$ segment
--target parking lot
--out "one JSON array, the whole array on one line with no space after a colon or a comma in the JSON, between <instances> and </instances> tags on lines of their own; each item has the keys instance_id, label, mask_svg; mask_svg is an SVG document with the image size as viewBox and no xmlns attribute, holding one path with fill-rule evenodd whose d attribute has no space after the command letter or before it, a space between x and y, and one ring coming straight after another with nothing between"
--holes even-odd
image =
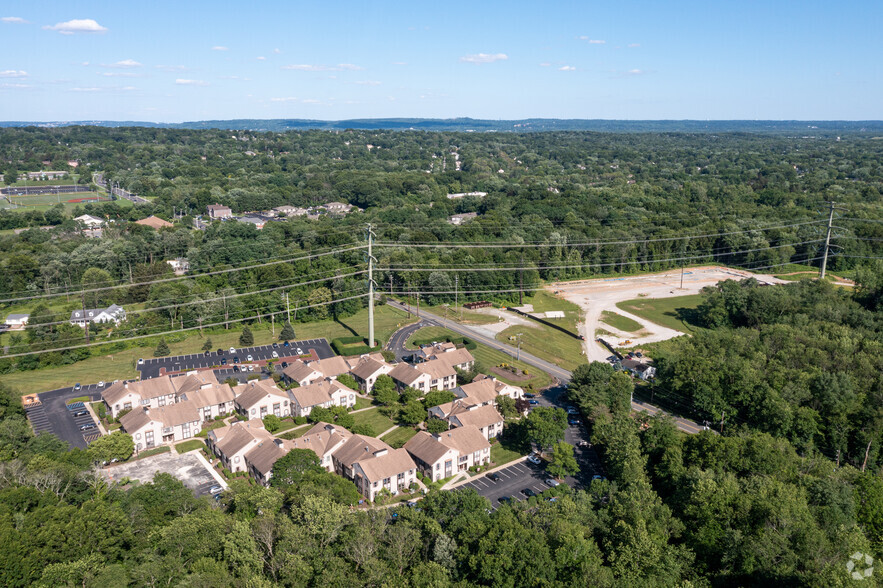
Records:
<instances>
[{"instance_id":1,"label":"parking lot","mask_svg":"<svg viewBox=\"0 0 883 588\"><path fill-rule=\"evenodd\" d=\"M76 405L74 410L69 410L67 403L69 399L86 396L93 402L100 399L100 388L94 385L82 386L80 390L75 390L71 387L45 392L39 394L40 403L26 408L27 416L33 427L36 434L46 431L69 443L71 447L84 448L92 441L100 436L99 429L84 405ZM91 424L97 426L84 430L80 428ZM88 414L81 414L84 410Z\"/></svg>"},{"instance_id":2,"label":"parking lot","mask_svg":"<svg viewBox=\"0 0 883 588\"><path fill-rule=\"evenodd\" d=\"M156 473L167 473L180 480L184 485L192 490L197 497L209 495L212 487L218 485L226 489L226 484L218 478L215 478L207 463L199 458L197 451L179 455L173 448L170 452L164 453L127 463L114 465L104 468L105 475L112 481L118 481L127 478L145 483L152 482Z\"/></svg>"},{"instance_id":3,"label":"parking lot","mask_svg":"<svg viewBox=\"0 0 883 588\"><path fill-rule=\"evenodd\" d=\"M325 359L335 355L326 339L322 338L289 342L288 347L280 343L275 347L269 345L235 348L232 353L229 349L221 349L219 354L217 350L211 352L158 358L144 358L142 363L136 366L141 375L141 379L148 379L160 376L161 372L166 373L191 370L219 365L226 361L226 366L235 363L247 363L250 355L253 362L263 361L274 359L272 354L276 352L280 359L292 360L299 355L313 353L316 359ZM299 348L302 353L296 353ZM234 361L238 356L238 362Z\"/></svg>"},{"instance_id":4,"label":"parking lot","mask_svg":"<svg viewBox=\"0 0 883 588\"><path fill-rule=\"evenodd\" d=\"M524 501L529 497L521 492L527 488L538 494L550 487L544 482L550 477L542 465L535 465L527 461L523 461L494 472L500 479L495 481L490 477L494 474L487 474L459 487L473 489L481 495L487 497L495 508L500 505L499 499L503 497L511 497L518 501Z\"/></svg>"}]
</instances>

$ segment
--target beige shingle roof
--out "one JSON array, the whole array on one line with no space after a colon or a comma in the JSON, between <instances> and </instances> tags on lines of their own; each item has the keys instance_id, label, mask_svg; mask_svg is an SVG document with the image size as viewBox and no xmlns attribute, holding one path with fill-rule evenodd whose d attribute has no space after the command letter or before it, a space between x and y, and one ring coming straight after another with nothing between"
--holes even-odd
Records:
<instances>
[{"instance_id":1,"label":"beige shingle roof","mask_svg":"<svg viewBox=\"0 0 883 588\"><path fill-rule=\"evenodd\" d=\"M186 393L181 396L181 400L188 400L194 402L199 408L203 408L227 403L234 401L234 392L228 384L214 384Z\"/></svg>"},{"instance_id":2,"label":"beige shingle roof","mask_svg":"<svg viewBox=\"0 0 883 588\"><path fill-rule=\"evenodd\" d=\"M265 380L253 380L246 384L238 385L233 389L235 396L235 401L243 410L247 410L267 397L268 395L284 399L288 399L288 394Z\"/></svg>"},{"instance_id":3,"label":"beige shingle roof","mask_svg":"<svg viewBox=\"0 0 883 588\"><path fill-rule=\"evenodd\" d=\"M278 439L271 439L261 442L245 454L246 461L254 468L264 476L271 471L273 466L277 460L287 454L289 449L285 447L285 441Z\"/></svg>"},{"instance_id":4,"label":"beige shingle roof","mask_svg":"<svg viewBox=\"0 0 883 588\"><path fill-rule=\"evenodd\" d=\"M473 425L479 428L484 428L490 425L502 422L503 418L497 411L493 405L487 405L467 410L456 410L451 414L451 418L455 418L464 426L469 425Z\"/></svg>"},{"instance_id":5,"label":"beige shingle roof","mask_svg":"<svg viewBox=\"0 0 883 588\"><path fill-rule=\"evenodd\" d=\"M367 380L369 377L373 376L379 372L384 370L385 364L370 358L367 358L358 363L356 367L352 369L352 374L362 380Z\"/></svg>"},{"instance_id":6,"label":"beige shingle roof","mask_svg":"<svg viewBox=\"0 0 883 588\"><path fill-rule=\"evenodd\" d=\"M415 369L430 376L434 380L452 376L456 376L456 370L454 369L453 364L448 363L439 359L433 359L416 365Z\"/></svg>"},{"instance_id":7,"label":"beige shingle roof","mask_svg":"<svg viewBox=\"0 0 883 588\"><path fill-rule=\"evenodd\" d=\"M183 401L162 407L149 409L142 406L137 407L120 419L120 423L127 432L136 431L150 422L158 422L164 427L172 427L201 420L197 406L191 401Z\"/></svg>"},{"instance_id":8,"label":"beige shingle roof","mask_svg":"<svg viewBox=\"0 0 883 588\"><path fill-rule=\"evenodd\" d=\"M428 464L434 464L446 454L451 448L432 435L424 431L420 431L403 446L408 452L416 458Z\"/></svg>"},{"instance_id":9,"label":"beige shingle roof","mask_svg":"<svg viewBox=\"0 0 883 588\"><path fill-rule=\"evenodd\" d=\"M464 425L464 426L448 430L439 434L441 443L454 449L461 455L467 455L479 451L490 448L490 444L483 434L473 425Z\"/></svg>"},{"instance_id":10,"label":"beige shingle roof","mask_svg":"<svg viewBox=\"0 0 883 588\"><path fill-rule=\"evenodd\" d=\"M294 439L290 442L292 448L307 449L313 450L320 459L333 448L351 437L352 433L346 429L327 423L319 422L302 436L298 438Z\"/></svg>"},{"instance_id":11,"label":"beige shingle roof","mask_svg":"<svg viewBox=\"0 0 883 588\"><path fill-rule=\"evenodd\" d=\"M467 348L458 348L457 349L441 352L433 352L427 356L427 359L432 360L440 360L452 366L456 366L468 363L473 362L474 358Z\"/></svg>"},{"instance_id":12,"label":"beige shingle roof","mask_svg":"<svg viewBox=\"0 0 883 588\"><path fill-rule=\"evenodd\" d=\"M219 384L215 373L211 370L204 370L194 374L172 378L172 383L178 394L180 394L199 389L203 386L211 384Z\"/></svg>"},{"instance_id":13,"label":"beige shingle roof","mask_svg":"<svg viewBox=\"0 0 883 588\"><path fill-rule=\"evenodd\" d=\"M359 465L368 481L373 482L393 477L400 473L416 469L416 465L406 449L394 449L383 455L375 456L355 462Z\"/></svg>"},{"instance_id":14,"label":"beige shingle roof","mask_svg":"<svg viewBox=\"0 0 883 588\"><path fill-rule=\"evenodd\" d=\"M403 383L407 386L409 386L418 380L422 375L424 373L417 370L406 363L403 362L398 364L390 371L389 376L398 381Z\"/></svg>"},{"instance_id":15,"label":"beige shingle roof","mask_svg":"<svg viewBox=\"0 0 883 588\"><path fill-rule=\"evenodd\" d=\"M150 422L151 422L151 418L147 413L142 406L139 406L119 418L119 420L123 430L130 433L138 430L142 428Z\"/></svg>"},{"instance_id":16,"label":"beige shingle roof","mask_svg":"<svg viewBox=\"0 0 883 588\"><path fill-rule=\"evenodd\" d=\"M494 401L497 393L495 381L489 378L485 378L468 384L463 385L459 388L466 397L474 400L482 404Z\"/></svg>"},{"instance_id":17,"label":"beige shingle roof","mask_svg":"<svg viewBox=\"0 0 883 588\"><path fill-rule=\"evenodd\" d=\"M113 385L102 392L102 396L106 401L110 405L114 404L124 397L127 392L132 392L138 395L144 400L176 394L176 390L169 376L159 376L161 377L127 383L121 382Z\"/></svg>"},{"instance_id":18,"label":"beige shingle roof","mask_svg":"<svg viewBox=\"0 0 883 588\"><path fill-rule=\"evenodd\" d=\"M335 356L333 357L310 362L306 365L320 372L324 378L333 378L350 371L350 367L344 358L340 356Z\"/></svg>"},{"instance_id":19,"label":"beige shingle roof","mask_svg":"<svg viewBox=\"0 0 883 588\"><path fill-rule=\"evenodd\" d=\"M283 374L292 380L299 382L310 379L321 377L321 372L306 364L300 360L294 360L283 370Z\"/></svg>"},{"instance_id":20,"label":"beige shingle roof","mask_svg":"<svg viewBox=\"0 0 883 588\"><path fill-rule=\"evenodd\" d=\"M262 422L258 419L254 419L244 422L235 423L229 426L229 430L215 443L216 447L225 455L229 457L235 454L255 440L263 441L272 439L272 435L263 428Z\"/></svg>"},{"instance_id":21,"label":"beige shingle roof","mask_svg":"<svg viewBox=\"0 0 883 588\"><path fill-rule=\"evenodd\" d=\"M390 446L381 440L371 437L353 434L349 439L335 454L335 458L347 467L351 467L353 463L359 460L373 455L374 452L384 449L391 450Z\"/></svg>"}]
</instances>

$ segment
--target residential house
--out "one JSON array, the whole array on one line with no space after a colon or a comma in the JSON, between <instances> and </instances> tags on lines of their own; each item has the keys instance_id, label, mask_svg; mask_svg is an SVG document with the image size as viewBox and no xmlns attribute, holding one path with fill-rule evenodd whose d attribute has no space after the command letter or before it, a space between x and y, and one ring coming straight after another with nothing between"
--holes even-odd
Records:
<instances>
[{"instance_id":1,"label":"residential house","mask_svg":"<svg viewBox=\"0 0 883 588\"><path fill-rule=\"evenodd\" d=\"M82 223L88 228L97 228L102 226L106 223L103 219L86 214L85 214L72 219Z\"/></svg>"},{"instance_id":2,"label":"residential house","mask_svg":"<svg viewBox=\"0 0 883 588\"><path fill-rule=\"evenodd\" d=\"M146 218L134 222L140 225L149 227L157 230L163 228L172 227L173 224L158 217L152 215Z\"/></svg>"},{"instance_id":3,"label":"residential house","mask_svg":"<svg viewBox=\"0 0 883 588\"><path fill-rule=\"evenodd\" d=\"M244 422L235 422L220 428L209 431L207 435L207 443L209 448L221 461L226 469L234 473L248 470L244 455L262 442L272 440L272 436L264 427L261 419L252 419Z\"/></svg>"},{"instance_id":4,"label":"residential house","mask_svg":"<svg viewBox=\"0 0 883 588\"><path fill-rule=\"evenodd\" d=\"M469 213L464 213L453 215L448 218L448 223L452 225L457 226L461 225L477 217L479 215L473 211Z\"/></svg>"},{"instance_id":5,"label":"residential house","mask_svg":"<svg viewBox=\"0 0 883 588\"><path fill-rule=\"evenodd\" d=\"M304 216L309 212L303 208L290 205L284 205L274 208L273 210L277 215L281 216L283 215L287 217Z\"/></svg>"},{"instance_id":6,"label":"residential house","mask_svg":"<svg viewBox=\"0 0 883 588\"><path fill-rule=\"evenodd\" d=\"M352 433L346 429L329 423L319 422L305 433L291 441L291 447L298 449L309 449L315 452L320 461L320 465L327 471L334 472L333 455L339 449L352 437Z\"/></svg>"},{"instance_id":7,"label":"residential house","mask_svg":"<svg viewBox=\"0 0 883 588\"><path fill-rule=\"evenodd\" d=\"M291 449L291 442L277 438L273 438L260 442L247 452L244 457L250 474L260 483L265 486L268 485L272 475L272 469L275 462L286 455Z\"/></svg>"},{"instance_id":8,"label":"residential house","mask_svg":"<svg viewBox=\"0 0 883 588\"><path fill-rule=\"evenodd\" d=\"M422 347L422 350L427 361L437 360L445 362L455 368L465 371L469 371L474 365L474 358L467 348L457 348L453 343L445 342Z\"/></svg>"},{"instance_id":9,"label":"residential house","mask_svg":"<svg viewBox=\"0 0 883 588\"><path fill-rule=\"evenodd\" d=\"M330 202L321 206L329 213L334 214L344 214L348 213L355 208L353 205L345 203L337 202Z\"/></svg>"},{"instance_id":10,"label":"residential house","mask_svg":"<svg viewBox=\"0 0 883 588\"><path fill-rule=\"evenodd\" d=\"M27 325L29 318L29 314L10 314L6 316L5 324L10 330L14 330L23 329Z\"/></svg>"},{"instance_id":11,"label":"residential house","mask_svg":"<svg viewBox=\"0 0 883 588\"><path fill-rule=\"evenodd\" d=\"M291 362L282 372L283 382L288 383L296 382L300 386L306 386L324 379L323 373L311 366L298 359Z\"/></svg>"},{"instance_id":12,"label":"residential house","mask_svg":"<svg viewBox=\"0 0 883 588\"><path fill-rule=\"evenodd\" d=\"M70 317L70 324L85 328L87 321L93 323L103 323L112 322L117 325L127 317L124 309L113 303L110 307L104 308L77 310L72 311Z\"/></svg>"},{"instance_id":13,"label":"residential house","mask_svg":"<svg viewBox=\"0 0 883 588\"><path fill-rule=\"evenodd\" d=\"M291 414L296 417L307 417L315 406L329 408L333 406L339 406L350 407L355 405L356 399L356 392L335 380L323 380L308 385L288 390L288 395L291 406Z\"/></svg>"},{"instance_id":14,"label":"residential house","mask_svg":"<svg viewBox=\"0 0 883 588\"><path fill-rule=\"evenodd\" d=\"M119 381L103 389L101 395L108 411L113 418L118 418L121 411L131 410L141 407L158 409L175 403L177 391L169 375L145 380L129 382Z\"/></svg>"},{"instance_id":15,"label":"residential house","mask_svg":"<svg viewBox=\"0 0 883 588\"><path fill-rule=\"evenodd\" d=\"M483 465L490 462L490 444L483 434L474 426L470 425L453 429L434 435L423 431L419 432L406 443L404 447L412 457L424 475L434 482L451 476L474 466Z\"/></svg>"},{"instance_id":16,"label":"residential house","mask_svg":"<svg viewBox=\"0 0 883 588\"><path fill-rule=\"evenodd\" d=\"M412 387L419 391L424 395L430 391L430 383L433 377L428 373L421 371L403 362L394 366L388 375L393 379L400 390L408 387Z\"/></svg>"},{"instance_id":17,"label":"residential house","mask_svg":"<svg viewBox=\"0 0 883 588\"><path fill-rule=\"evenodd\" d=\"M351 366L349 362L344 358L340 356L334 356L329 358L312 361L308 361L307 364L310 368L321 373L323 379L335 379L340 375L350 372Z\"/></svg>"},{"instance_id":18,"label":"residential house","mask_svg":"<svg viewBox=\"0 0 883 588\"><path fill-rule=\"evenodd\" d=\"M457 375L456 370L452 364L446 361L439 359L433 359L417 364L413 367L418 371L430 376L429 390L453 390L457 385L456 379Z\"/></svg>"},{"instance_id":19,"label":"residential house","mask_svg":"<svg viewBox=\"0 0 883 588\"><path fill-rule=\"evenodd\" d=\"M471 192L446 194L448 199L458 199L463 198L467 196L473 196L477 197L482 198L488 194L486 192L476 191Z\"/></svg>"},{"instance_id":20,"label":"residential house","mask_svg":"<svg viewBox=\"0 0 883 588\"><path fill-rule=\"evenodd\" d=\"M170 265L176 275L180 276L185 274L190 268L188 260L182 258L178 258L173 260L167 260L166 263Z\"/></svg>"},{"instance_id":21,"label":"residential house","mask_svg":"<svg viewBox=\"0 0 883 588\"><path fill-rule=\"evenodd\" d=\"M384 449L377 450L371 455L353 463L352 467L353 481L368 501L374 501L379 493L386 490L395 495L402 491L406 491L410 485L416 483L416 471L417 467L407 450L403 449Z\"/></svg>"},{"instance_id":22,"label":"residential house","mask_svg":"<svg viewBox=\"0 0 883 588\"><path fill-rule=\"evenodd\" d=\"M229 207L218 204L207 205L207 214L212 220L233 218L232 210Z\"/></svg>"},{"instance_id":23,"label":"residential house","mask_svg":"<svg viewBox=\"0 0 883 588\"><path fill-rule=\"evenodd\" d=\"M235 219L239 222L254 225L256 229L260 230L263 229L267 221L267 220L261 217L250 215L246 216L242 216Z\"/></svg>"},{"instance_id":24,"label":"residential house","mask_svg":"<svg viewBox=\"0 0 883 588\"><path fill-rule=\"evenodd\" d=\"M370 357L366 357L359 362L351 371L352 376L359 384L362 391L368 394L370 394L374 384L379 376L388 374L393 370L392 366L383 361L378 361Z\"/></svg>"},{"instance_id":25,"label":"residential house","mask_svg":"<svg viewBox=\"0 0 883 588\"><path fill-rule=\"evenodd\" d=\"M497 396L506 396L515 400L523 397L523 389L519 387L510 385L498 380L495 377L479 374L472 382L459 387L453 390L458 398L471 398L477 400L479 404L490 404L495 402Z\"/></svg>"},{"instance_id":26,"label":"residential house","mask_svg":"<svg viewBox=\"0 0 883 588\"><path fill-rule=\"evenodd\" d=\"M453 427L460 427L470 425L477 427L485 438L490 439L502 433L504 420L493 404L482 405L467 397L458 399L429 409L429 415L445 420Z\"/></svg>"},{"instance_id":27,"label":"residential house","mask_svg":"<svg viewBox=\"0 0 883 588\"><path fill-rule=\"evenodd\" d=\"M270 413L280 418L291 415L288 393L276 387L272 380L252 380L245 384L238 385L233 389L235 396L234 405L239 412L251 419L258 418L262 419Z\"/></svg>"},{"instance_id":28,"label":"residential house","mask_svg":"<svg viewBox=\"0 0 883 588\"><path fill-rule=\"evenodd\" d=\"M656 368L650 364L646 358L642 358L640 359L624 359L621 363L623 370L646 381L656 376Z\"/></svg>"},{"instance_id":29,"label":"residential house","mask_svg":"<svg viewBox=\"0 0 883 588\"><path fill-rule=\"evenodd\" d=\"M218 417L234 413L234 390L227 384L208 384L195 390L182 393L178 393L179 402L190 401L195 403L199 408L200 414L205 422Z\"/></svg>"},{"instance_id":30,"label":"residential house","mask_svg":"<svg viewBox=\"0 0 883 588\"><path fill-rule=\"evenodd\" d=\"M201 424L202 420L195 402L186 401L155 408L140 405L121 417L120 421L123 431L132 435L136 450L149 449L158 445L178 442L191 438L201 430Z\"/></svg>"},{"instance_id":31,"label":"residential house","mask_svg":"<svg viewBox=\"0 0 883 588\"><path fill-rule=\"evenodd\" d=\"M393 449L380 439L363 435L353 434L347 440L333 455L334 472L352 481L353 477L353 465L354 463L383 449L389 450Z\"/></svg>"}]
</instances>

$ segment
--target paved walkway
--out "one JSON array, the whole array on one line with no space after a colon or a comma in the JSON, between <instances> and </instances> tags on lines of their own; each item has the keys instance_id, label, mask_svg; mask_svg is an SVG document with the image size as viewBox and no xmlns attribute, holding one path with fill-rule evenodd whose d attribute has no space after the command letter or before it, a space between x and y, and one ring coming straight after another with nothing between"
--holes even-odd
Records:
<instances>
[{"instance_id":1,"label":"paved walkway","mask_svg":"<svg viewBox=\"0 0 883 588\"><path fill-rule=\"evenodd\" d=\"M388 429L376 437L380 439L384 436L399 428L399 426L398 425L394 425L394 426Z\"/></svg>"}]
</instances>

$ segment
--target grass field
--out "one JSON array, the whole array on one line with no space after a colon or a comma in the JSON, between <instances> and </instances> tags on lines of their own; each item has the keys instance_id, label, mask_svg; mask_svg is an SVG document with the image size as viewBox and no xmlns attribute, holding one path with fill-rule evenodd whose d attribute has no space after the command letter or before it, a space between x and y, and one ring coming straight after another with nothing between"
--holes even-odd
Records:
<instances>
[{"instance_id":1,"label":"grass field","mask_svg":"<svg viewBox=\"0 0 883 588\"><path fill-rule=\"evenodd\" d=\"M14 211L30 211L34 210L45 211L59 204L63 204L67 213L77 206L81 206L89 202L110 202L109 198L94 192L48 194L21 196L9 196L11 203L4 198L0 200L0 208L5 208Z\"/></svg>"},{"instance_id":2,"label":"grass field","mask_svg":"<svg viewBox=\"0 0 883 588\"><path fill-rule=\"evenodd\" d=\"M357 413L352 414L356 424L366 424L371 427L375 435L379 435L395 425L392 420L380 413L378 408L374 408Z\"/></svg>"},{"instance_id":3,"label":"grass field","mask_svg":"<svg viewBox=\"0 0 883 588\"><path fill-rule=\"evenodd\" d=\"M618 308L646 319L662 326L689 333L698 331L703 329L696 319L695 311L704 298L701 294L657 299L636 299L617 303Z\"/></svg>"},{"instance_id":4,"label":"grass field","mask_svg":"<svg viewBox=\"0 0 883 588\"><path fill-rule=\"evenodd\" d=\"M0 381L25 394L50 390L73 385L78 382L83 384L134 378L138 376L135 366L137 359L153 357L154 345L130 348L108 355L92 358L70 365L23 372L16 372L0 376ZM367 336L367 309L363 309L353 316L338 321L328 320L294 325L297 339L325 338L330 340L336 337L349 336L355 334ZM168 342L172 355L199 353L207 337L212 339L213 348L238 347L241 325L234 323L235 328L210 332L201 335L196 331L182 341ZM375 335L382 341L386 341L395 330L414 320L408 321L405 313L388 306L375 308ZM254 345L265 345L277 340L282 326L276 325L275 336L271 331L270 322L250 325L255 341Z\"/></svg>"},{"instance_id":5,"label":"grass field","mask_svg":"<svg viewBox=\"0 0 883 588\"><path fill-rule=\"evenodd\" d=\"M476 360L485 370L503 363L513 365L520 369L528 371L531 376L528 380L516 380L494 373L490 374L507 383L521 387L539 390L551 383L551 378L545 373L523 362L516 361L509 355L503 352L492 349L479 343L476 349L471 351ZM408 344L409 347L413 348L411 341L424 339L443 340L450 336L459 336L455 333L442 327L424 327L415 332Z\"/></svg>"},{"instance_id":6,"label":"grass field","mask_svg":"<svg viewBox=\"0 0 883 588\"><path fill-rule=\"evenodd\" d=\"M372 406L373 402L370 398L365 398L357 395L355 405L353 410L358 410Z\"/></svg>"},{"instance_id":7,"label":"grass field","mask_svg":"<svg viewBox=\"0 0 883 588\"><path fill-rule=\"evenodd\" d=\"M499 318L495 316L465 309L461 306L456 306L451 305L447 310L447 317L463 324L491 324L500 322ZM445 306L427 306L424 308L429 312L445 317ZM421 305L421 310L425 307Z\"/></svg>"},{"instance_id":8,"label":"grass field","mask_svg":"<svg viewBox=\"0 0 883 588\"><path fill-rule=\"evenodd\" d=\"M505 464L524 456L522 454L516 451L503 447L501 443L498 442L491 445L491 461L497 466Z\"/></svg>"},{"instance_id":9,"label":"grass field","mask_svg":"<svg viewBox=\"0 0 883 588\"><path fill-rule=\"evenodd\" d=\"M417 433L416 429L412 427L403 426L396 429L382 438L383 442L384 441L394 448L400 448Z\"/></svg>"},{"instance_id":10,"label":"grass field","mask_svg":"<svg viewBox=\"0 0 883 588\"><path fill-rule=\"evenodd\" d=\"M604 323L618 330L632 333L636 333L642 330L643 328L641 324L629 318L610 311L602 311L601 320Z\"/></svg>"},{"instance_id":11,"label":"grass field","mask_svg":"<svg viewBox=\"0 0 883 588\"><path fill-rule=\"evenodd\" d=\"M175 449L177 453L181 454L198 449L204 448L207 445L202 440L192 439L175 445Z\"/></svg>"}]
</instances>

